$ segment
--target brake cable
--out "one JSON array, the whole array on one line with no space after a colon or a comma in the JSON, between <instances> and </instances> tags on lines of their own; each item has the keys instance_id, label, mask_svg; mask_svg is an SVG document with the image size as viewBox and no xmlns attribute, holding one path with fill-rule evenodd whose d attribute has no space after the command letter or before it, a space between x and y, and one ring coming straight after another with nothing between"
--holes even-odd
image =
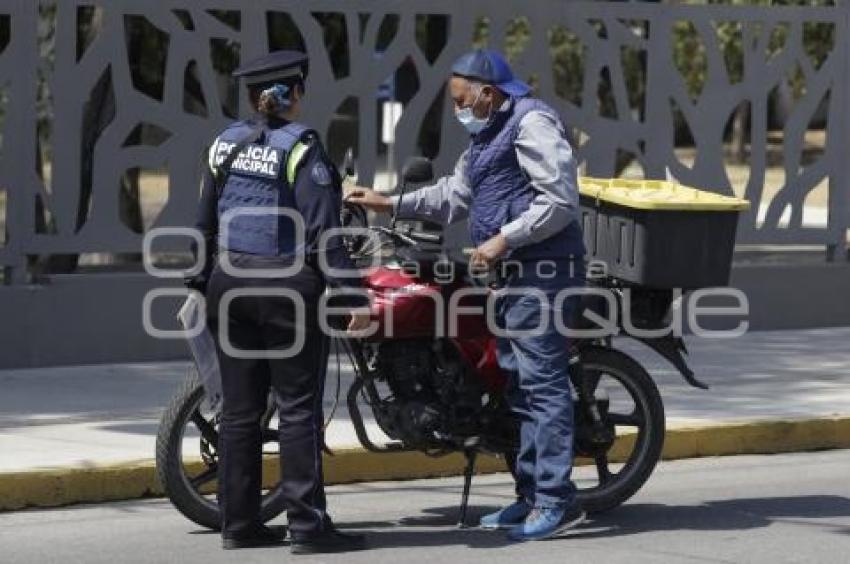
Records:
<instances>
[{"instance_id":1,"label":"brake cable","mask_svg":"<svg viewBox=\"0 0 850 564\"><path fill-rule=\"evenodd\" d=\"M332 339L334 350L334 355L336 359L336 371L337 379L334 404L333 404L331 412L324 423L323 428L323 432L328 428L337 410L339 404L341 387L341 363L339 355L339 347L337 338Z\"/></svg>"}]
</instances>

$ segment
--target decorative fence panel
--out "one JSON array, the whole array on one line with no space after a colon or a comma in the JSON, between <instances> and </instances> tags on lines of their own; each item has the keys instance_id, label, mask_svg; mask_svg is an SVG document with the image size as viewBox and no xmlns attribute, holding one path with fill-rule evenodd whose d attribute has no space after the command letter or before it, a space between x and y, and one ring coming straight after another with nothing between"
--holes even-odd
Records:
<instances>
[{"instance_id":1,"label":"decorative fence panel","mask_svg":"<svg viewBox=\"0 0 850 564\"><path fill-rule=\"evenodd\" d=\"M387 83L404 108L395 130L392 164L429 147L439 171L448 171L465 142L443 87L452 61L476 41L512 51L516 73L533 81L538 95L555 106L571 129L586 175L613 176L629 158L646 178L674 177L683 183L727 193L732 191L724 141L732 118L744 103L749 165L743 194L753 202L752 210L741 218L739 244L808 244L843 249L850 220L846 148L850 145L848 7L744 7L546 0L511 2L424 0L159 0L150 3L133 0L5 0L0 7L0 26L9 40L0 45L0 198L6 198L5 237L0 239L0 266L7 268L6 283L25 282L28 256L91 253L139 253L144 230L124 217L126 175L154 169L167 176L167 196L153 226L189 225L192 221L204 148L235 111L235 86L227 74L238 62L287 44L304 46L311 59L303 119L329 140L342 112L352 116L361 183L372 183L384 165L379 101L386 97ZM795 90L781 129L781 165L769 163L771 99ZM678 35L686 27L694 50L692 71L703 75L696 89L683 76ZM806 198L823 182L829 183L820 224L808 225L804 217ZM814 118L827 123L819 152L808 155L804 139ZM826 26L833 41L813 54L805 41L808 33ZM741 57L733 61L720 45L724 33L734 33ZM683 160L675 137L686 129L692 139L691 158ZM772 165L785 178L772 192L765 191L767 171ZM583 76L567 75L571 53L579 53ZM150 45L137 43L140 25Z\"/></svg>"}]
</instances>

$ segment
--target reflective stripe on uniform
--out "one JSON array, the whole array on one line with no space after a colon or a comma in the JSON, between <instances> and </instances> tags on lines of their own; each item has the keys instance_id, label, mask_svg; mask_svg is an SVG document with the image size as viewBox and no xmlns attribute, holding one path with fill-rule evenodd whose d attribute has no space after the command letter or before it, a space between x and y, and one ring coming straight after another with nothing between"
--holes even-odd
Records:
<instances>
[{"instance_id":1,"label":"reflective stripe on uniform","mask_svg":"<svg viewBox=\"0 0 850 564\"><path fill-rule=\"evenodd\" d=\"M291 151L287 161L286 174L286 179L290 186L294 185L298 165L306 153L308 145L298 141Z\"/></svg>"}]
</instances>

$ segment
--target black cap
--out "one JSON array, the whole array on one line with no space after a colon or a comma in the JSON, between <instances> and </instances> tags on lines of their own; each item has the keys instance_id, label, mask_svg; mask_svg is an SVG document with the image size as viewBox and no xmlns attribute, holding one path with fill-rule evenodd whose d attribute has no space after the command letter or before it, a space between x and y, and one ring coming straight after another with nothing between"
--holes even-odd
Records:
<instances>
[{"instance_id":1,"label":"black cap","mask_svg":"<svg viewBox=\"0 0 850 564\"><path fill-rule=\"evenodd\" d=\"M308 70L308 58L305 52L291 50L279 50L252 60L237 68L233 73L234 77L243 78L248 85L270 83L285 78L300 76L302 79L306 78Z\"/></svg>"}]
</instances>

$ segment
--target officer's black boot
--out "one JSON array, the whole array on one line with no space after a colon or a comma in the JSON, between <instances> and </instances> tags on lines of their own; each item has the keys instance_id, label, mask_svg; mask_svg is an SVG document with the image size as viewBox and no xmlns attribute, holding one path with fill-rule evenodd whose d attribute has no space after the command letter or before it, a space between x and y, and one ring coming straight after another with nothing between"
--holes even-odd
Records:
<instances>
[{"instance_id":1,"label":"officer's black boot","mask_svg":"<svg viewBox=\"0 0 850 564\"><path fill-rule=\"evenodd\" d=\"M252 548L270 546L275 546L283 544L286 532L285 529L279 531L259 524L257 527L249 531L236 533L224 533L222 536L222 547L227 550L233 549Z\"/></svg>"},{"instance_id":2,"label":"officer's black boot","mask_svg":"<svg viewBox=\"0 0 850 564\"><path fill-rule=\"evenodd\" d=\"M344 552L361 550L366 547L365 537L360 534L344 533L334 528L329 528L322 531L307 533L291 533L291 553L296 554L310 554Z\"/></svg>"}]
</instances>

